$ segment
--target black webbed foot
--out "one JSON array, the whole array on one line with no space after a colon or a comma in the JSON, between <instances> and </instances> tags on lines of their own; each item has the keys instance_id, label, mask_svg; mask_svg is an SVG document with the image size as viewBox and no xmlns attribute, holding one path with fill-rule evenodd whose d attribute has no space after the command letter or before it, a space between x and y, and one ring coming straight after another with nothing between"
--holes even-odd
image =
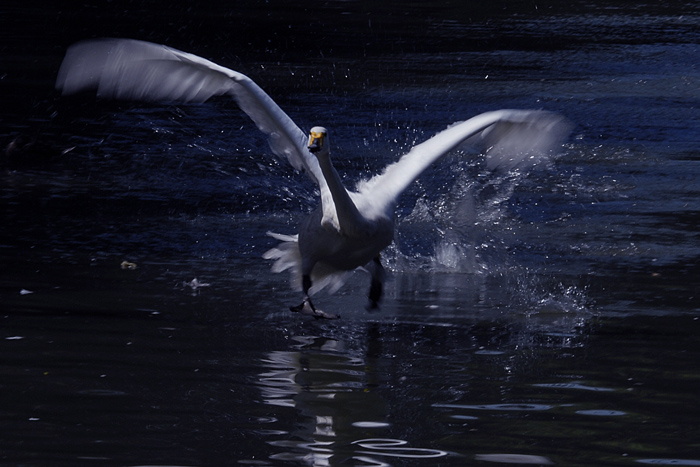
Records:
<instances>
[{"instance_id":1,"label":"black webbed foot","mask_svg":"<svg viewBox=\"0 0 700 467\"><path fill-rule=\"evenodd\" d=\"M379 255L377 255L370 264L368 268L372 276L370 288L368 296L369 301L366 306L367 311L375 311L379 309L379 302L383 293L383 284L385 277L385 270L381 264Z\"/></svg>"},{"instance_id":2,"label":"black webbed foot","mask_svg":"<svg viewBox=\"0 0 700 467\"><path fill-rule=\"evenodd\" d=\"M369 311L375 311L379 309L379 302L381 298L383 290L383 283L373 278L368 296L369 300L365 308Z\"/></svg>"},{"instance_id":3,"label":"black webbed foot","mask_svg":"<svg viewBox=\"0 0 700 467\"><path fill-rule=\"evenodd\" d=\"M297 312L308 315L312 316L317 319L337 319L341 316L334 314L325 312L316 308L307 296L300 305L296 306L290 306L290 310L293 312Z\"/></svg>"}]
</instances>

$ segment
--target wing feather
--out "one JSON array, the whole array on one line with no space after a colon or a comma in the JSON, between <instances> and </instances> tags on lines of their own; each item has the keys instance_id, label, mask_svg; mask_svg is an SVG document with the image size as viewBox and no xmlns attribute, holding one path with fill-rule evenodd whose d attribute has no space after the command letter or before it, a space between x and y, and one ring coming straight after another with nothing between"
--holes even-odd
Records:
<instances>
[{"instance_id":1,"label":"wing feather","mask_svg":"<svg viewBox=\"0 0 700 467\"><path fill-rule=\"evenodd\" d=\"M551 150L561 143L569 130L569 125L566 119L554 113L543 111L511 110L500 110L481 114L463 122L454 124L426 141L415 146L398 161L390 165L380 174L371 179L360 188L360 199L366 203L361 209L370 218L389 215L398 197L426 168L438 159L467 141L473 142L487 147L495 154L503 158L516 153L543 153Z\"/></svg>"},{"instance_id":2,"label":"wing feather","mask_svg":"<svg viewBox=\"0 0 700 467\"><path fill-rule=\"evenodd\" d=\"M152 101L203 102L214 96L226 94L232 95L240 107L267 136L272 150L276 155L286 158L295 169L305 171L323 189L324 182L317 159L307 150L307 136L269 96L247 76L216 64L200 57L161 45L129 39L102 39L80 42L70 47L58 73L56 87L65 95L92 89L96 90L99 97L107 98Z\"/></svg>"}]
</instances>

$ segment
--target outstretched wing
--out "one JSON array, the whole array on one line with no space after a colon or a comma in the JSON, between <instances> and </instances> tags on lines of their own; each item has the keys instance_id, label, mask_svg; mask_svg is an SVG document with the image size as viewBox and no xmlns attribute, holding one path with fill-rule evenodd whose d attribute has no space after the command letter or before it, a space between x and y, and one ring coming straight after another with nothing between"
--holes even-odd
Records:
<instances>
[{"instance_id":1,"label":"outstretched wing","mask_svg":"<svg viewBox=\"0 0 700 467\"><path fill-rule=\"evenodd\" d=\"M280 157L285 157L298 170L305 170L316 183L325 184L317 160L307 149L307 136L261 88L245 75L218 65L200 57L161 45L129 39L102 39L80 42L69 48L59 71L56 86L64 95L95 88L99 97L135 100L160 101L203 102L213 96L227 94L232 95L240 107L268 137L272 151Z\"/></svg>"},{"instance_id":2,"label":"outstretched wing","mask_svg":"<svg viewBox=\"0 0 700 467\"><path fill-rule=\"evenodd\" d=\"M518 110L499 110L481 114L463 122L455 124L426 141L414 147L397 162L388 166L383 173L372 178L361 187L359 199L366 204L360 209L370 218L387 215L399 196L430 164L471 138L488 148L493 157L490 162L491 166L507 163L513 160L508 157L524 154L545 153L560 145L570 129L569 121L558 115L550 112Z\"/></svg>"}]
</instances>

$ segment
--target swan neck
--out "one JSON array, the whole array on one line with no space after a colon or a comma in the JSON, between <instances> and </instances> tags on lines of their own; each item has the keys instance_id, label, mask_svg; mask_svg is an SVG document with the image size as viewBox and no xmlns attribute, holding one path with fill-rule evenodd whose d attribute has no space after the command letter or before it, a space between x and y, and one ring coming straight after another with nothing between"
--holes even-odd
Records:
<instances>
[{"instance_id":1,"label":"swan neck","mask_svg":"<svg viewBox=\"0 0 700 467\"><path fill-rule=\"evenodd\" d=\"M346 189L343 185L339 175L333 165L328 154L319 155L318 159L321 170L331 192L335 205L337 206L346 202L346 198L348 203L352 204Z\"/></svg>"},{"instance_id":2,"label":"swan neck","mask_svg":"<svg viewBox=\"0 0 700 467\"><path fill-rule=\"evenodd\" d=\"M331 162L329 154L323 154L318 156L319 164L331 194L341 232L350 235L362 224L364 219L360 214L350 197L348 192L343 185L339 175Z\"/></svg>"}]
</instances>

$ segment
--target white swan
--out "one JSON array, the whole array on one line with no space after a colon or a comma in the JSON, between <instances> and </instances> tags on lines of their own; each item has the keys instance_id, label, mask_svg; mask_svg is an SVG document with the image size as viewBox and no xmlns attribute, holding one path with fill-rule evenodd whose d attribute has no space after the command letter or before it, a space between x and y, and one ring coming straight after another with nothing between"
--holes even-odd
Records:
<instances>
[{"instance_id":1,"label":"white swan","mask_svg":"<svg viewBox=\"0 0 700 467\"><path fill-rule=\"evenodd\" d=\"M272 270L278 272L292 268L295 285L304 292L303 304L291 308L317 317L333 318L337 316L316 309L309 296L329 284L332 289L342 285L344 275L359 267L367 267L372 277L368 307L375 308L381 297L384 274L378 254L393 241L393 213L396 199L430 164L470 138L480 140L493 151L507 154L548 151L555 147L568 132L568 125L562 117L543 111L500 110L482 114L452 126L413 148L397 162L389 166L379 175L362 184L356 192L346 190L331 162L329 134L324 127L313 127L308 137L259 86L246 76L199 57L164 46L135 40L105 39L78 43L69 48L58 74L56 86L64 95L95 88L99 97L107 98L202 102L215 95L231 94L242 109L268 137L272 151L277 155L286 157L294 168L305 171L320 187L321 205L302 221L298 236L271 235L283 242L263 256L275 260Z\"/></svg>"}]
</instances>

